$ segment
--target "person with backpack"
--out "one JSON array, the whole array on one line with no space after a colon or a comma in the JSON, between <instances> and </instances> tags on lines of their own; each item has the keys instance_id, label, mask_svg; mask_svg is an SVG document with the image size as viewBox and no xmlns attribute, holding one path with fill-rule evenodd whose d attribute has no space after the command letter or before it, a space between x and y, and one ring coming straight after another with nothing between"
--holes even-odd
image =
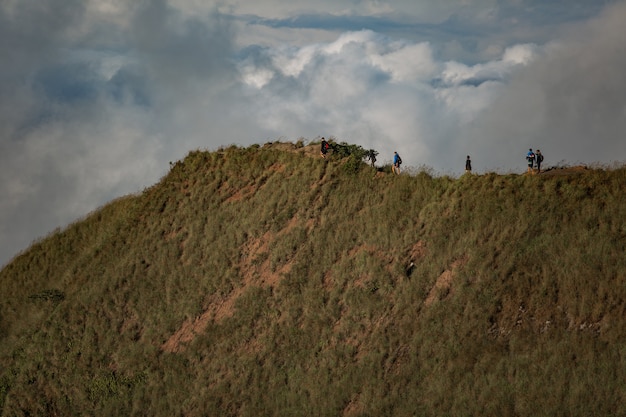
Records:
<instances>
[{"instance_id":1,"label":"person with backpack","mask_svg":"<svg viewBox=\"0 0 626 417\"><path fill-rule=\"evenodd\" d=\"M540 150L538 148L535 155L535 159L537 168L537 173L540 173L541 171L541 163L542 163L544 158Z\"/></svg>"},{"instance_id":2,"label":"person with backpack","mask_svg":"<svg viewBox=\"0 0 626 417\"><path fill-rule=\"evenodd\" d=\"M330 146L329 147L329 143L324 139L326 138L322 137L321 146L321 153L320 153L322 158L326 158L326 155Z\"/></svg>"},{"instance_id":3,"label":"person with backpack","mask_svg":"<svg viewBox=\"0 0 626 417\"><path fill-rule=\"evenodd\" d=\"M526 159L528 164L528 168L527 172L530 173L534 172L533 171L535 159L535 155L531 148L530 148L526 156Z\"/></svg>"},{"instance_id":4,"label":"person with backpack","mask_svg":"<svg viewBox=\"0 0 626 417\"><path fill-rule=\"evenodd\" d=\"M400 174L400 165L402 164L402 160L398 153L396 152L394 152L393 162L392 171L393 172L398 175Z\"/></svg>"},{"instance_id":5,"label":"person with backpack","mask_svg":"<svg viewBox=\"0 0 626 417\"><path fill-rule=\"evenodd\" d=\"M469 155L467 155L465 166L465 172L467 173L471 173L472 168L471 165L471 160Z\"/></svg>"}]
</instances>

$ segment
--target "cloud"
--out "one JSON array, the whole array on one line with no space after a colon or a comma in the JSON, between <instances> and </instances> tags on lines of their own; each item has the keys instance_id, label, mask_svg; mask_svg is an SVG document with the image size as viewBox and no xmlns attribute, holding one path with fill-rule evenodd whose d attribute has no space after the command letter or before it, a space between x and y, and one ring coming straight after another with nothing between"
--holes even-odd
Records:
<instances>
[{"instance_id":1,"label":"cloud","mask_svg":"<svg viewBox=\"0 0 626 417\"><path fill-rule=\"evenodd\" d=\"M367 17L391 16L395 21L402 20L399 16L409 17L422 23L434 23L441 22L460 9L465 10L467 14L482 14L485 8L489 9L496 5L497 0L450 0L443 2L434 2L426 0L367 0L347 1L319 0L314 3L306 0L295 0L288 2L277 0L268 0L252 2L243 0L229 1L222 11L236 13L242 15L251 15L269 19L277 24L284 24L291 25L290 21L299 21L301 25L305 25L317 27L336 24L332 18ZM343 29L352 30L356 28L342 26Z\"/></svg>"},{"instance_id":2,"label":"cloud","mask_svg":"<svg viewBox=\"0 0 626 417\"><path fill-rule=\"evenodd\" d=\"M60 3L49 0L7 0L0 4L0 113L0 192L4 197L0 202L0 265L36 238L71 222L111 200L155 183L169 168L168 162L180 159L191 150L234 144L246 145L282 138L289 140L330 136L379 150L381 164L397 150L407 165L431 165L437 172L461 173L466 154L471 154L476 170L525 168L518 154L531 144L545 152L548 160L609 160L625 150L616 135L624 128L624 34L620 27L625 7L616 5L593 21L583 22L600 9L586 1L552 2L549 15L546 3L526 0L507 4L491 0L437 2L405 0L295 2L226 0L218 2L191 0L70 0ZM563 21L572 31L563 32Z\"/></svg>"},{"instance_id":3,"label":"cloud","mask_svg":"<svg viewBox=\"0 0 626 417\"><path fill-rule=\"evenodd\" d=\"M221 108L232 101L232 94L220 101L233 82L233 34L228 23L217 13L188 19L162 1L144 1L130 8L113 1L96 8L93 2L71 1L62 3L27 1L3 4L0 8L0 34L6 41L0 44L0 165L0 237L0 263L35 239L86 214L115 197L137 191L154 182L168 170L168 160L176 160L192 149L208 145L207 132L218 134L220 128L212 129L211 125L227 112ZM212 143L230 137L225 134ZM84 22L94 23L90 30ZM119 20L115 18L118 14L126 17ZM233 117L223 117L225 123Z\"/></svg>"},{"instance_id":4,"label":"cloud","mask_svg":"<svg viewBox=\"0 0 626 417\"><path fill-rule=\"evenodd\" d=\"M623 133L626 129L626 81L623 76L626 69L626 33L623 29L623 21L626 17L626 4L622 3L609 8L598 17L565 33L562 38L549 45L534 62L517 72L497 97L487 112L475 121L470 137L485 158L484 164L491 167L520 166L523 162L523 151L529 147L540 148L546 157L546 166L562 161L588 163L626 160L626 144L623 140Z\"/></svg>"},{"instance_id":5,"label":"cloud","mask_svg":"<svg viewBox=\"0 0 626 417\"><path fill-rule=\"evenodd\" d=\"M516 45L505 50L501 59L482 64L478 64L471 66L460 63L455 61L447 62L441 76L441 83L449 85L457 85L464 84L477 86L484 82L492 80L503 80L519 66L523 66L532 62L535 56L537 48L536 45Z\"/></svg>"},{"instance_id":6,"label":"cloud","mask_svg":"<svg viewBox=\"0 0 626 417\"><path fill-rule=\"evenodd\" d=\"M471 66L455 62L440 62L435 59L432 47L429 43L398 40L371 31L345 32L332 42L308 45L301 48L257 48L241 68L242 80L248 83L251 106L258 105L256 123L268 130L282 131L287 138L299 134L310 137L331 135L369 147L375 147L390 158L394 150L405 151L405 161L417 165L427 164L452 169L454 161L446 161L451 150L464 141L462 133L490 103L498 90L514 71L532 61L537 47L533 45L518 45L505 50L499 60Z\"/></svg>"}]
</instances>

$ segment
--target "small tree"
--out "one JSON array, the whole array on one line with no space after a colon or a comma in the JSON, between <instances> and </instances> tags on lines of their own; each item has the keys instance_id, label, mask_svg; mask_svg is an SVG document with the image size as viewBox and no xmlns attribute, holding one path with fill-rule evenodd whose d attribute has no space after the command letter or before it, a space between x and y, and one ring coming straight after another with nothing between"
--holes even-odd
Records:
<instances>
[{"instance_id":1,"label":"small tree","mask_svg":"<svg viewBox=\"0 0 626 417\"><path fill-rule=\"evenodd\" d=\"M349 144L345 142L339 143L331 143L331 147L333 150L333 152L342 158L346 157L353 156L359 160L364 159L367 155L369 151L367 151L359 145Z\"/></svg>"},{"instance_id":2,"label":"small tree","mask_svg":"<svg viewBox=\"0 0 626 417\"><path fill-rule=\"evenodd\" d=\"M358 172L364 159L368 159L373 167L378 152L373 149L366 150L361 146L344 142L336 143L331 141L330 146L334 155L340 158L348 158L344 166L347 172L354 173Z\"/></svg>"}]
</instances>

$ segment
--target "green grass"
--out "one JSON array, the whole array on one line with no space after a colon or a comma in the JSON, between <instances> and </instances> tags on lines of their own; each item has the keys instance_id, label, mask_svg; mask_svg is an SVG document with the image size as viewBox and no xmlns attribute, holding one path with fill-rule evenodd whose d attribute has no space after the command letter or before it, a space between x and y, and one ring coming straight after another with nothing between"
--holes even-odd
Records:
<instances>
[{"instance_id":1,"label":"green grass","mask_svg":"<svg viewBox=\"0 0 626 417\"><path fill-rule=\"evenodd\" d=\"M599 168L563 175L474 175L457 178L439 177L424 169L397 176L378 171L339 152L322 161L315 147L276 143L246 148L230 147L213 152L195 151L176 163L160 182L136 195L120 198L35 244L0 270L0 415L381 416L443 415L552 416L619 415L625 397L626 281L626 206L622 203L626 182L626 167ZM163 347L185 325L198 325L173 352ZM444 271L453 271L450 284L442 285ZM434 302L425 302L432 290Z\"/></svg>"}]
</instances>

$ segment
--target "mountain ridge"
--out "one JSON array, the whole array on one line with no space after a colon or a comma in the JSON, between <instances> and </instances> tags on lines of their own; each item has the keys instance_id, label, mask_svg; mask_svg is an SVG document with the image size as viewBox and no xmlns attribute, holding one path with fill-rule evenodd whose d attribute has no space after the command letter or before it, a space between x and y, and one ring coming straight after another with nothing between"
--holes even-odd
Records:
<instances>
[{"instance_id":1,"label":"mountain ridge","mask_svg":"<svg viewBox=\"0 0 626 417\"><path fill-rule=\"evenodd\" d=\"M586 169L575 175L466 175L459 178L435 177L424 171L398 177L336 155L322 161L315 145L277 143L243 148L233 146L213 152L195 151L172 165L169 174L140 194L119 198L73 224L35 243L0 271L0 409L3 415L391 415L611 415L619 412L626 371L620 360L624 340L626 216L622 195L626 186L626 169Z\"/></svg>"}]
</instances>

